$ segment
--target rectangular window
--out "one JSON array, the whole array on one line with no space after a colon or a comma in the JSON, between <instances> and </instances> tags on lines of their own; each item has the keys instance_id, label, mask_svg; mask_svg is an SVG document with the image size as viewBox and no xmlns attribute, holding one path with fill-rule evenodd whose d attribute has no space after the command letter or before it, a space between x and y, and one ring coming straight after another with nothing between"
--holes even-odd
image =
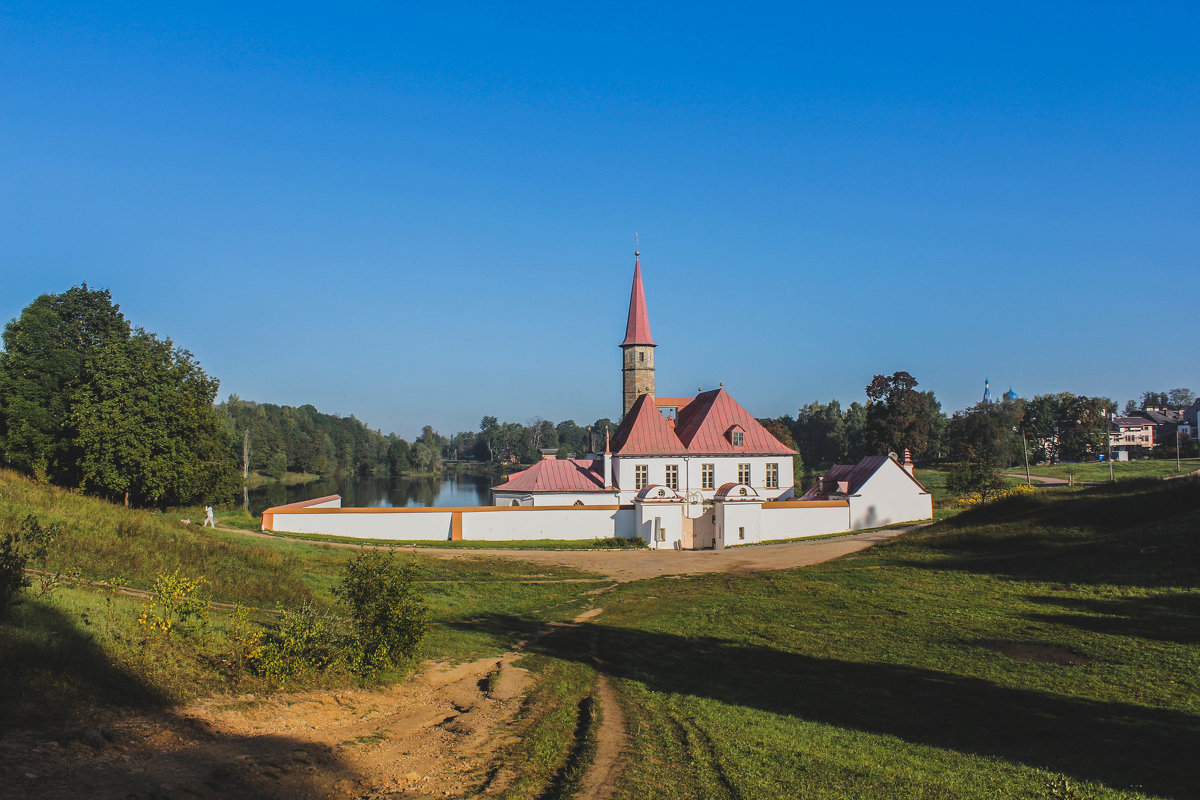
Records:
<instances>
[{"instance_id":1,"label":"rectangular window","mask_svg":"<svg viewBox=\"0 0 1200 800\"><path fill-rule=\"evenodd\" d=\"M751 465L748 463L738 464L738 482L743 484L750 485L751 483Z\"/></svg>"},{"instance_id":2,"label":"rectangular window","mask_svg":"<svg viewBox=\"0 0 1200 800\"><path fill-rule=\"evenodd\" d=\"M738 537L741 541L745 539L745 528L739 525L738 532Z\"/></svg>"},{"instance_id":3,"label":"rectangular window","mask_svg":"<svg viewBox=\"0 0 1200 800\"><path fill-rule=\"evenodd\" d=\"M666 469L665 482L667 487L673 490L678 490L679 486L679 480L678 465L666 465Z\"/></svg>"},{"instance_id":4,"label":"rectangular window","mask_svg":"<svg viewBox=\"0 0 1200 800\"><path fill-rule=\"evenodd\" d=\"M715 489L715 477L714 464L708 463L701 465L701 489Z\"/></svg>"},{"instance_id":5,"label":"rectangular window","mask_svg":"<svg viewBox=\"0 0 1200 800\"><path fill-rule=\"evenodd\" d=\"M733 431L732 434L732 444L735 446L744 446L744 433L740 431Z\"/></svg>"},{"instance_id":6,"label":"rectangular window","mask_svg":"<svg viewBox=\"0 0 1200 800\"><path fill-rule=\"evenodd\" d=\"M645 488L648 484L648 465L640 464L635 466L635 489L639 490Z\"/></svg>"},{"instance_id":7,"label":"rectangular window","mask_svg":"<svg viewBox=\"0 0 1200 800\"><path fill-rule=\"evenodd\" d=\"M766 466L766 471L765 484L767 488L779 488L779 465L776 463L768 463Z\"/></svg>"}]
</instances>

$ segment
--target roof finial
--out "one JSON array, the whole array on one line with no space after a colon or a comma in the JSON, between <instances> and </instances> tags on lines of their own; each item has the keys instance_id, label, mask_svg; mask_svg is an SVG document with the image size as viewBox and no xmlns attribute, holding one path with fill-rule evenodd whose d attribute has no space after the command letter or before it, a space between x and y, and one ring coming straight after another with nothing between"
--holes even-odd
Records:
<instances>
[{"instance_id":1,"label":"roof finial","mask_svg":"<svg viewBox=\"0 0 1200 800\"><path fill-rule=\"evenodd\" d=\"M635 232L635 258L640 256L639 236L637 232Z\"/></svg>"}]
</instances>

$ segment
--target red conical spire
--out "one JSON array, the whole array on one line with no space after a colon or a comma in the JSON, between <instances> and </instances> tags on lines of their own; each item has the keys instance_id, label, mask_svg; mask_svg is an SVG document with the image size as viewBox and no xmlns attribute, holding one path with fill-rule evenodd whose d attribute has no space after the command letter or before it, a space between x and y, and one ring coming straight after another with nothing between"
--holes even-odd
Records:
<instances>
[{"instance_id":1,"label":"red conical spire","mask_svg":"<svg viewBox=\"0 0 1200 800\"><path fill-rule=\"evenodd\" d=\"M634 345L643 345L656 346L652 339L650 329L642 279L640 269L640 252L635 250L635 270L629 307L626 334L621 346Z\"/></svg>"}]
</instances>

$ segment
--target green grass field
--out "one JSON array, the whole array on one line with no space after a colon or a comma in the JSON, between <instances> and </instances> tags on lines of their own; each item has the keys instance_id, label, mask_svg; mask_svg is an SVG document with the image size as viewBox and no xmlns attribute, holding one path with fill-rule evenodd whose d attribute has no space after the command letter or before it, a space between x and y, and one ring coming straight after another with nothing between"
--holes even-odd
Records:
<instances>
[{"instance_id":1,"label":"green grass field","mask_svg":"<svg viewBox=\"0 0 1200 800\"><path fill-rule=\"evenodd\" d=\"M1052 465L1030 465L1031 475L1066 479L1073 472L1075 482L1109 482L1109 462L1089 462L1087 463L1063 463ZM1114 477L1118 480L1137 478L1161 478L1178 474L1175 460L1148 459L1129 461L1114 461L1112 465ZM1186 473L1200 469L1200 459L1182 459L1180 472ZM1007 470L1008 474L1019 474L1024 477L1024 466Z\"/></svg>"},{"instance_id":2,"label":"green grass field","mask_svg":"<svg viewBox=\"0 0 1200 800\"><path fill-rule=\"evenodd\" d=\"M739 575L716 574L631 582L597 596L584 593L611 584L590 574L486 556L444 559L407 551L436 622L420 657L455 660L505 652L518 639L530 640L523 665L537 677L513 730L507 766L516 776L505 797L568 797L576 787L598 724L593 685L600 671L617 687L626 718L628 762L617 791L621 798L1132 798L1196 796L1194 757L1200 743L1200 479L1169 481L1130 480L1073 492L1040 492L971 509L867 551L814 567ZM167 705L195 694L268 690L260 680L228 670L231 617L225 608L214 608L209 628L145 650L134 620L145 601L79 585L23 602L0 627L0 700L10 712L0 729L20 719L53 719L96 705ZM90 580L121 576L143 589L164 569L206 575L213 600L254 606L254 619L268 623L275 607L310 599L329 612L338 610L330 591L353 550L322 544L199 530L163 515L122 509L0 472L0 526L14 526L30 512L65 526L52 558L76 564ZM349 675L309 675L288 688L346 685ZM605 610L584 624L545 629L593 604Z\"/></svg>"}]
</instances>

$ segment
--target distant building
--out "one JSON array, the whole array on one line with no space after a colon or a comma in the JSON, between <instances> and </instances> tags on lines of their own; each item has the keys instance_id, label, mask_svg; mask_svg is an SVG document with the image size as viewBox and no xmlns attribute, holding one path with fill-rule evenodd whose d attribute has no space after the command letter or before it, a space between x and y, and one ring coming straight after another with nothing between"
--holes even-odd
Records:
<instances>
[{"instance_id":1,"label":"distant building","mask_svg":"<svg viewBox=\"0 0 1200 800\"><path fill-rule=\"evenodd\" d=\"M1155 446L1155 423L1145 417L1139 416L1115 417L1111 420L1109 427L1109 445L1114 452L1124 452L1130 457L1148 456Z\"/></svg>"}]
</instances>

